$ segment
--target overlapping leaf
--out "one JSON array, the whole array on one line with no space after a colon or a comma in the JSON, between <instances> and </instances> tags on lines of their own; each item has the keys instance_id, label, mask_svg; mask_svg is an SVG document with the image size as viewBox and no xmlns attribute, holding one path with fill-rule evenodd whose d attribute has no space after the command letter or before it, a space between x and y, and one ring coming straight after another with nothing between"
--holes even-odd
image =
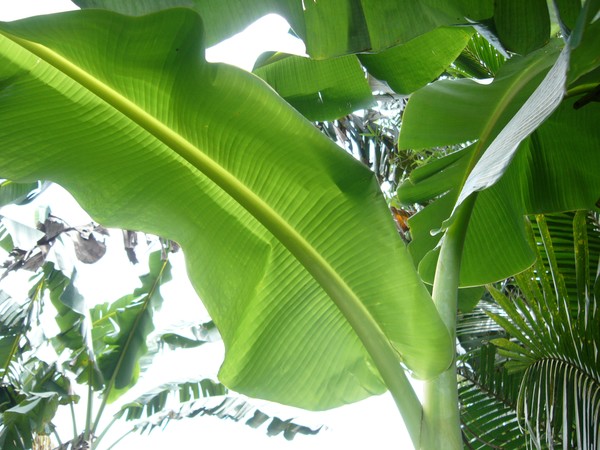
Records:
<instances>
[{"instance_id":1,"label":"overlapping leaf","mask_svg":"<svg viewBox=\"0 0 600 450\"><path fill-rule=\"evenodd\" d=\"M493 13L493 2L489 0L453 0L449 1L431 0L416 2L409 0L330 0L323 2L296 0L162 0L158 1L76 0L76 4L83 8L104 8L121 13L139 15L171 7L183 6L196 10L207 24L207 46L216 43L243 29L257 19L269 13L277 13L286 18L297 35L304 40L309 55L316 59L326 58L360 52L376 52L410 40L442 26L458 24L468 24L472 21L489 18Z\"/></svg>"},{"instance_id":2,"label":"overlapping leaf","mask_svg":"<svg viewBox=\"0 0 600 450\"><path fill-rule=\"evenodd\" d=\"M399 239L373 175L325 138L258 79L229 66L207 64L202 58L200 17L188 10L179 9L133 19L102 11L82 11L2 25L0 113L1 171L8 179L53 179L69 189L86 209L103 224L148 231L179 241L186 252L189 275L223 335L228 355L219 377L236 390L310 408L325 408L356 400L385 389L351 324L370 327L385 348L389 341L399 352L407 366L423 377L432 376L445 368L451 356L451 342ZM344 316L329 299L346 309Z\"/></svg>"},{"instance_id":3,"label":"overlapping leaf","mask_svg":"<svg viewBox=\"0 0 600 450\"><path fill-rule=\"evenodd\" d=\"M586 106L587 110L575 111L573 107L574 100L568 99L539 127L540 122L555 108L562 95L569 49L564 50L560 59L554 64L559 49L551 45L522 59L514 58L504 65L491 85L481 85L465 80L438 82L416 93L407 107L400 139L402 147L424 147L463 143L476 140L472 147L442 161L400 189L398 193L401 199L422 201L447 193L433 204L411 219L413 236L412 253L416 260L421 261L420 272L431 282L435 268L436 252L428 253L437 243L440 237L431 236L430 231L440 228L440 220L450 216L456 204L476 189L487 187L478 197L468 231L461 271L461 283L466 286L495 281L525 269L533 262L533 255L526 242L522 216L527 213L549 212L591 207L598 191L598 179L588 172L588 167L597 170L600 163L595 151L590 150L598 145L593 123L597 120L599 112L595 105ZM547 67L552 64L554 68L530 100L526 100L541 81ZM471 171L479 153L489 145L490 149L478 163L480 170ZM564 148L574 148L579 158L586 154L585 167L573 158L576 153L564 152ZM533 131L532 136L516 147L519 141ZM558 87L545 89L558 81ZM578 180L578 188L574 189L573 180ZM457 192L464 184L460 197Z\"/></svg>"},{"instance_id":4,"label":"overlapping leaf","mask_svg":"<svg viewBox=\"0 0 600 450\"><path fill-rule=\"evenodd\" d=\"M261 77L270 85L287 101L310 120L331 120L339 118L359 109L367 108L375 102L364 71L356 56L351 55L324 60L314 60L298 56L276 54L272 61L266 61L253 69L253 73Z\"/></svg>"},{"instance_id":5,"label":"overlapping leaf","mask_svg":"<svg viewBox=\"0 0 600 450\"><path fill-rule=\"evenodd\" d=\"M471 28L464 28L440 27L400 45L375 54L367 54L359 55L359 58L371 75L387 82L394 91L400 94L409 94L424 86L438 77L457 57L465 47L473 32Z\"/></svg>"},{"instance_id":6,"label":"overlapping leaf","mask_svg":"<svg viewBox=\"0 0 600 450\"><path fill-rule=\"evenodd\" d=\"M494 22L497 34L500 40L506 49L512 52L520 54L526 54L543 46L550 40L550 18L547 1L541 0L532 0L524 2L517 0L498 0L494 2Z\"/></svg>"},{"instance_id":7,"label":"overlapping leaf","mask_svg":"<svg viewBox=\"0 0 600 450\"><path fill-rule=\"evenodd\" d=\"M527 440L520 427L516 412L516 408L520 377L514 374L509 374L505 368L497 365L495 348L487 343L469 355L464 356L458 370L461 380L459 384L459 396L461 407L461 418L463 437L468 443L468 447L474 449L489 449L491 446L504 449L527 449Z\"/></svg>"}]
</instances>

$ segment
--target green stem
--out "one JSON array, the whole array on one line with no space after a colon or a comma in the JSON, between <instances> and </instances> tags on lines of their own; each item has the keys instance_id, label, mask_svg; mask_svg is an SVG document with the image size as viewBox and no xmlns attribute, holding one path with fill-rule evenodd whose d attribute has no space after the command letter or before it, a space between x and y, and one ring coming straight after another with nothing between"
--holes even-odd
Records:
<instances>
[{"instance_id":1,"label":"green stem","mask_svg":"<svg viewBox=\"0 0 600 450\"><path fill-rule=\"evenodd\" d=\"M117 416L113 416L112 420L110 422L100 434L96 440L95 442L95 446L96 448L110 429L118 419L118 417Z\"/></svg>"},{"instance_id":2,"label":"green stem","mask_svg":"<svg viewBox=\"0 0 600 450\"><path fill-rule=\"evenodd\" d=\"M92 441L93 441L92 425L93 405L93 394L94 396L93 387L93 367L91 364L89 370L92 372L90 376L90 381L88 385L88 396L86 417L85 434L85 440L90 444L90 450L93 450L94 446Z\"/></svg>"},{"instance_id":3,"label":"green stem","mask_svg":"<svg viewBox=\"0 0 600 450\"><path fill-rule=\"evenodd\" d=\"M134 431L132 430L130 430L124 434L116 441L111 445L109 446L107 450L110 450L114 448L126 437Z\"/></svg>"},{"instance_id":4,"label":"green stem","mask_svg":"<svg viewBox=\"0 0 600 450\"><path fill-rule=\"evenodd\" d=\"M69 404L70 406L71 416L73 431L73 441L75 441L76 440L78 436L77 427L75 410L73 401L72 400Z\"/></svg>"},{"instance_id":5,"label":"green stem","mask_svg":"<svg viewBox=\"0 0 600 450\"><path fill-rule=\"evenodd\" d=\"M424 386L423 423L421 449L426 450L454 450L463 448L460 426L460 416L459 412L456 365L454 358L451 366L437 378L426 381ZM476 193L467 199L456 213L456 219L445 233L437 264L432 296L439 313L454 341L456 334L456 326L457 304L460 269L463 247L470 217L475 201Z\"/></svg>"},{"instance_id":6,"label":"green stem","mask_svg":"<svg viewBox=\"0 0 600 450\"><path fill-rule=\"evenodd\" d=\"M52 432L57 442L59 448L63 446L62 440L60 439L60 435L59 435L57 430L56 427L53 427L52 430Z\"/></svg>"}]
</instances>

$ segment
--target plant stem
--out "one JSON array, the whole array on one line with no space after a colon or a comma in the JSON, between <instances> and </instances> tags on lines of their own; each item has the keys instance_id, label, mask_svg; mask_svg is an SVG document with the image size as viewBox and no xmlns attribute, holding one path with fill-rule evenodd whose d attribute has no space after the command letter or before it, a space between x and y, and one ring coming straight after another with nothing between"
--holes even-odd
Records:
<instances>
[{"instance_id":1,"label":"plant stem","mask_svg":"<svg viewBox=\"0 0 600 450\"><path fill-rule=\"evenodd\" d=\"M116 441L111 445L109 446L107 450L110 450L114 448L126 437L134 431L132 430L130 430L124 434Z\"/></svg>"},{"instance_id":2,"label":"plant stem","mask_svg":"<svg viewBox=\"0 0 600 450\"><path fill-rule=\"evenodd\" d=\"M424 396L421 450L454 450L463 448L460 426L460 420L457 383L456 362L454 358L450 367L437 378L425 382L424 389ZM454 341L456 334L456 324L458 289L463 246L470 217L476 199L476 194L467 198L456 213L456 218L444 235L436 270L432 296L439 313Z\"/></svg>"},{"instance_id":3,"label":"plant stem","mask_svg":"<svg viewBox=\"0 0 600 450\"><path fill-rule=\"evenodd\" d=\"M74 406L74 402L72 401L69 403L70 407L71 415L73 431L73 441L77 440L78 434L77 429L76 416Z\"/></svg>"},{"instance_id":4,"label":"plant stem","mask_svg":"<svg viewBox=\"0 0 600 450\"><path fill-rule=\"evenodd\" d=\"M54 435L57 441L58 446L59 448L62 447L63 444L61 439L60 438L60 434L59 436L57 429L56 431L56 427L53 427L52 432Z\"/></svg>"},{"instance_id":5,"label":"plant stem","mask_svg":"<svg viewBox=\"0 0 600 450\"><path fill-rule=\"evenodd\" d=\"M106 434L112 426L118 419L118 417L114 415L111 421L100 434L95 442L95 446L97 447Z\"/></svg>"},{"instance_id":6,"label":"plant stem","mask_svg":"<svg viewBox=\"0 0 600 450\"><path fill-rule=\"evenodd\" d=\"M94 396L93 387L93 367L94 366L90 365L90 373L91 371L90 380L88 386L88 397L87 408L85 429L85 433L84 437L86 442L89 442L90 450L93 450L94 447L93 442L92 421L93 407L93 394Z\"/></svg>"}]
</instances>

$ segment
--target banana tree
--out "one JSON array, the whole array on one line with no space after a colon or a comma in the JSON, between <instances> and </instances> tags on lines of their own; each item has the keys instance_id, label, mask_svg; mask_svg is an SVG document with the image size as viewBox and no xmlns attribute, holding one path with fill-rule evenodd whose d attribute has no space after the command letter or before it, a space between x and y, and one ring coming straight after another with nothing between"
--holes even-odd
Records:
<instances>
[{"instance_id":1,"label":"banana tree","mask_svg":"<svg viewBox=\"0 0 600 450\"><path fill-rule=\"evenodd\" d=\"M60 450L83 448L93 442L95 448L114 448L121 439L131 433L149 431L158 426L165 427L169 421L202 415L241 421L255 428L265 424L269 435L283 434L289 440L297 434L315 434L320 431L291 421L269 416L242 398L231 394L223 385L208 378L175 378L126 403L122 399L137 382L141 374L151 365L163 344L176 349L196 347L210 342L211 323L201 326L205 333L196 333L194 339L180 335L187 330L154 333L154 317L163 302L159 287L170 280L170 265L167 248L151 253L148 260L149 272L140 278L140 287L115 301L89 307L77 289L75 273L68 277L64 271L73 255L88 264L87 253L56 244L62 239L78 241L79 233L67 237L68 230L61 221L50 216L43 223L44 235L35 247L52 246L56 263L45 260L49 252L20 252L13 250L14 258L4 274L8 279L21 269L34 272L26 299L14 298L0 290L0 376L2 401L0 408L0 445L7 450L43 449L39 437L53 435ZM54 313L58 332L50 335L41 324L42 311ZM27 234L38 232L23 225L7 233L15 246ZM116 422L135 421L122 437L109 442ZM59 410L70 410L72 429L57 426ZM111 420L105 420L107 403L121 402ZM6 218L2 218L0 230L5 231ZM55 358L49 357L50 347L55 351ZM16 185L12 191L23 193ZM177 407L168 407L175 400ZM86 388L88 395L80 395Z\"/></svg>"},{"instance_id":2,"label":"banana tree","mask_svg":"<svg viewBox=\"0 0 600 450\"><path fill-rule=\"evenodd\" d=\"M556 20L566 40L550 39L550 15L546 2L485 1L415 2L378 1L284 2L184 2L189 9L161 10L181 2L78 1L79 6L112 9L129 16L94 9L1 24L0 167L5 178L22 181L49 179L61 183L102 224L154 232L183 244L191 280L223 335L227 353L219 378L237 391L311 409L330 408L390 389L417 448L461 448L453 343L458 288L491 282L525 269L534 259L521 225L523 213L591 207L597 199L598 137L594 130L599 108L577 96L592 96L597 83L598 2L557 2ZM404 94L437 78L465 46L473 30L440 32L439 27L470 25L495 42L510 58L487 87L465 80L440 80L413 93L403 119L400 144L404 149L467 143L471 146L419 170L399 193L400 202L440 197L412 220L413 242L410 255L399 238L373 175L316 131L309 122L256 77L224 65L206 63L202 57L203 46L218 41L259 15L275 11L286 17L322 72L304 69L303 76L334 70L342 63L355 77L358 62ZM450 36L438 62L428 56L422 69L403 73L396 68L418 49L429 50L439 44L429 33ZM405 371L428 380L426 401L422 407L407 380ZM256 71L268 81L289 77L273 60ZM560 136L585 157L586 165L561 151ZM328 97L319 84L309 83L313 98L338 101L339 93ZM304 114L313 114L319 103L304 100L296 104ZM359 52L372 53L355 59L318 61ZM433 300L422 280L433 282ZM337 105L325 114L347 113ZM350 102L362 102L364 89ZM293 67L306 62L286 58Z\"/></svg>"}]
</instances>

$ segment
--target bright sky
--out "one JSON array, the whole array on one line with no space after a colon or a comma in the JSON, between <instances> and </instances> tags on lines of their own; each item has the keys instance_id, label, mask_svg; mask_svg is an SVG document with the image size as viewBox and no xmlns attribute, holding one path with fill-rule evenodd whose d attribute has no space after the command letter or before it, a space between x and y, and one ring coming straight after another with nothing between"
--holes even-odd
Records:
<instances>
[{"instance_id":1,"label":"bright sky","mask_svg":"<svg viewBox=\"0 0 600 450\"><path fill-rule=\"evenodd\" d=\"M313 413L266 403L259 400L252 400L255 405L262 408L265 412L278 415L281 419L294 418L296 422L310 426L323 424L329 428L316 436L297 436L293 442L287 442L282 436L270 438L261 430L253 430L241 424L205 417L173 422L163 431L157 430L148 436L130 435L115 448L143 448L149 450L157 450L167 448L229 448L240 446L251 449L280 450L348 448L376 448L380 450L411 448L405 429L391 396L384 395L328 412ZM249 27L245 33L207 50L207 60L231 63L249 70L260 53L269 50L282 50L292 53L302 54L304 50L302 43L287 34L288 24L279 16L268 16ZM156 362L149 373L149 378L167 378L174 375L181 376L197 371L198 361L209 362L204 369L207 374L215 373L222 357L222 348L218 345L203 346L193 356L182 359L166 357ZM0 20L7 21L35 15L77 9L69 0L0 0ZM203 317L202 309L186 277L182 261L176 261L174 280L164 293L165 301L164 309L168 309L168 302L178 302L174 310L184 311L187 317L192 309L197 309L198 318ZM85 216L67 194L58 194L58 188L53 194L40 199L48 203L52 201L53 213L75 225L85 223ZM98 270L103 271L102 280L113 280L122 276L123 266L108 259L105 263L92 266L89 273L80 274L83 280L91 285L98 277ZM127 274L127 280L136 276L133 271ZM111 443L113 439L107 439L102 447ZM180 307L182 301L188 303L185 308ZM99 287L95 287L89 293L93 294ZM81 416L78 423L84 424ZM195 365L189 365L190 359ZM108 285L104 282L103 289Z\"/></svg>"}]
</instances>

